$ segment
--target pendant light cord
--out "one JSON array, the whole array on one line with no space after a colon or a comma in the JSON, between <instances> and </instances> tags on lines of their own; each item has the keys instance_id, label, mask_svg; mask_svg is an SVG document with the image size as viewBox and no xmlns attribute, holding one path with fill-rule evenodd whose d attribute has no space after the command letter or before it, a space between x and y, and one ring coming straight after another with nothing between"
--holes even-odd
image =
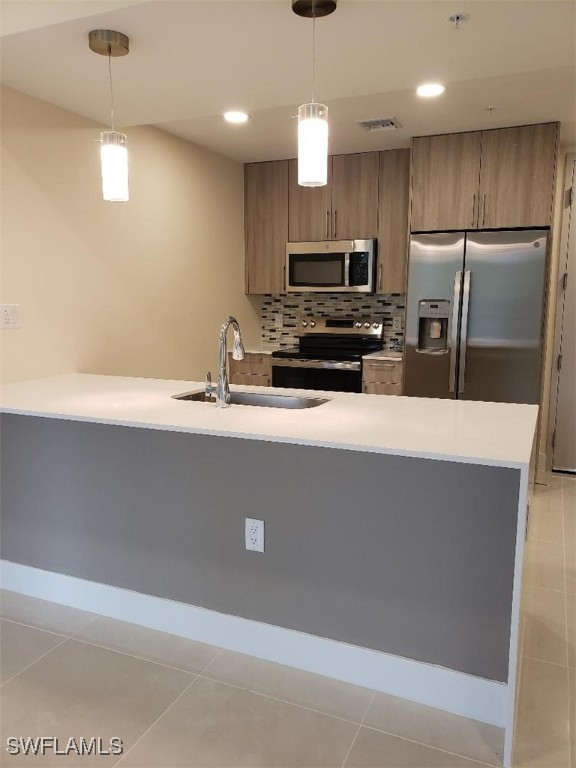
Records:
<instances>
[{"instance_id":1,"label":"pendant light cord","mask_svg":"<svg viewBox=\"0 0 576 768\"><path fill-rule=\"evenodd\" d=\"M109 78L110 92L111 114L111 125L112 131L115 131L114 110L114 104L113 83L112 79L111 58L111 44L108 44L108 60Z\"/></svg>"},{"instance_id":2,"label":"pendant light cord","mask_svg":"<svg viewBox=\"0 0 576 768\"><path fill-rule=\"evenodd\" d=\"M317 15L313 14L313 30L312 53L312 103L315 103L316 77L316 16Z\"/></svg>"}]
</instances>

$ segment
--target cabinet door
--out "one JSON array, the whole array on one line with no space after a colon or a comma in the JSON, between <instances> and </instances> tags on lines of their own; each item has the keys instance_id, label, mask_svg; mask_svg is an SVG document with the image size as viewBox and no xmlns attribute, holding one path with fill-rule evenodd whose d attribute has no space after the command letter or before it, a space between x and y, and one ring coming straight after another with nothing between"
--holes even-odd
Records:
<instances>
[{"instance_id":1,"label":"cabinet door","mask_svg":"<svg viewBox=\"0 0 576 768\"><path fill-rule=\"evenodd\" d=\"M558 122L538 125L501 129L482 132L482 163L480 179L480 195L479 228L501 228L547 226L551 225L558 130Z\"/></svg>"},{"instance_id":2,"label":"cabinet door","mask_svg":"<svg viewBox=\"0 0 576 768\"><path fill-rule=\"evenodd\" d=\"M285 248L288 237L288 161L276 161L244 165L245 221L245 289L247 294L275 294L284 292L284 278Z\"/></svg>"},{"instance_id":3,"label":"cabinet door","mask_svg":"<svg viewBox=\"0 0 576 768\"><path fill-rule=\"evenodd\" d=\"M402 362L384 361L377 361L363 360L363 381L367 384L393 384L400 385L402 381Z\"/></svg>"},{"instance_id":4,"label":"cabinet door","mask_svg":"<svg viewBox=\"0 0 576 768\"><path fill-rule=\"evenodd\" d=\"M412 195L411 232L473 229L477 227L477 212L480 165L481 132L414 138L412 148Z\"/></svg>"},{"instance_id":5,"label":"cabinet door","mask_svg":"<svg viewBox=\"0 0 576 768\"><path fill-rule=\"evenodd\" d=\"M410 149L400 149L380 152L378 260L379 268L377 293L404 293L406 289L406 277L408 242L409 210Z\"/></svg>"},{"instance_id":6,"label":"cabinet door","mask_svg":"<svg viewBox=\"0 0 576 768\"><path fill-rule=\"evenodd\" d=\"M303 187L298 185L298 173L297 160L289 160L289 240L293 242L320 241L330 239L331 235L331 157L328 161L328 184L323 187Z\"/></svg>"},{"instance_id":7,"label":"cabinet door","mask_svg":"<svg viewBox=\"0 0 576 768\"><path fill-rule=\"evenodd\" d=\"M332 239L352 239L375 238L378 234L378 194L379 152L373 152L332 156Z\"/></svg>"},{"instance_id":8,"label":"cabinet door","mask_svg":"<svg viewBox=\"0 0 576 768\"><path fill-rule=\"evenodd\" d=\"M254 353L246 352L243 360L234 360L231 351L228 354L228 365L230 375L243 375L266 376L270 377L271 373L271 355L267 354Z\"/></svg>"}]
</instances>

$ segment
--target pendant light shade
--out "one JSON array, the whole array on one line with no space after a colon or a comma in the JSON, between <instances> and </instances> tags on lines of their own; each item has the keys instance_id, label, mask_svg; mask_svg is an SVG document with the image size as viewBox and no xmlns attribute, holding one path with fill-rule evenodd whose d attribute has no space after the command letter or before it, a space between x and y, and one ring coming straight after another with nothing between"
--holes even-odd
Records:
<instances>
[{"instance_id":1,"label":"pendant light shade","mask_svg":"<svg viewBox=\"0 0 576 768\"><path fill-rule=\"evenodd\" d=\"M316 102L315 97L316 71L316 18L331 14L335 10L337 0L292 0L292 9L297 15L312 18L312 101L298 107L298 185L306 187L320 187L327 185L328 161L328 109L326 105Z\"/></svg>"},{"instance_id":2,"label":"pendant light shade","mask_svg":"<svg viewBox=\"0 0 576 768\"><path fill-rule=\"evenodd\" d=\"M111 30L94 30L89 33L89 46L92 51L108 58L108 65L110 96L111 129L100 133L100 151L103 200L113 202L125 202L129 200L127 136L115 130L114 117L114 100L111 61L113 57L126 56L129 51L129 38L122 33Z\"/></svg>"},{"instance_id":3,"label":"pendant light shade","mask_svg":"<svg viewBox=\"0 0 576 768\"><path fill-rule=\"evenodd\" d=\"M125 134L114 131L103 131L100 138L101 144L100 154L101 160L102 188L103 201L124 202L129 200L128 177L128 155Z\"/></svg>"},{"instance_id":4,"label":"pendant light shade","mask_svg":"<svg viewBox=\"0 0 576 768\"><path fill-rule=\"evenodd\" d=\"M325 186L327 182L328 150L328 109L325 105L314 102L299 106L298 114L298 182L300 186L312 187Z\"/></svg>"}]
</instances>

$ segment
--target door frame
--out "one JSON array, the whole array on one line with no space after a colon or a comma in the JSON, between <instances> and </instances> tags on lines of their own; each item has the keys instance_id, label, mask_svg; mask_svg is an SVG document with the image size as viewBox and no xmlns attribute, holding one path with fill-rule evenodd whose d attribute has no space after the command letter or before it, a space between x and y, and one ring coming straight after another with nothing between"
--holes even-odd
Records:
<instances>
[{"instance_id":1,"label":"door frame","mask_svg":"<svg viewBox=\"0 0 576 768\"><path fill-rule=\"evenodd\" d=\"M555 321L551 379L548 422L548 431L546 445L546 470L551 472L553 464L553 439L556 426L560 374L557 363L561 348L562 328L564 316L563 285L563 277L567 269L569 254L570 237L576 238L576 212L572 217L572 210L576 201L576 153L571 153L566 156L564 172L564 183L562 189L562 209L561 232L556 283L555 300ZM571 194L575 199L571 201ZM571 278L576 279L576 275Z\"/></svg>"}]
</instances>

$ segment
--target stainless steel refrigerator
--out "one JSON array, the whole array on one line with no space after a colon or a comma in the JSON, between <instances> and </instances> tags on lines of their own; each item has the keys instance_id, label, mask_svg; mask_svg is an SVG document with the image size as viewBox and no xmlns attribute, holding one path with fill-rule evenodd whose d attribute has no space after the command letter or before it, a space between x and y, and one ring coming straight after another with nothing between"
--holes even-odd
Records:
<instances>
[{"instance_id":1,"label":"stainless steel refrigerator","mask_svg":"<svg viewBox=\"0 0 576 768\"><path fill-rule=\"evenodd\" d=\"M404 364L404 394L413 396L523 403L539 403L542 336L542 318L548 230L510 231L436 233L412 235L410 242Z\"/></svg>"}]
</instances>

